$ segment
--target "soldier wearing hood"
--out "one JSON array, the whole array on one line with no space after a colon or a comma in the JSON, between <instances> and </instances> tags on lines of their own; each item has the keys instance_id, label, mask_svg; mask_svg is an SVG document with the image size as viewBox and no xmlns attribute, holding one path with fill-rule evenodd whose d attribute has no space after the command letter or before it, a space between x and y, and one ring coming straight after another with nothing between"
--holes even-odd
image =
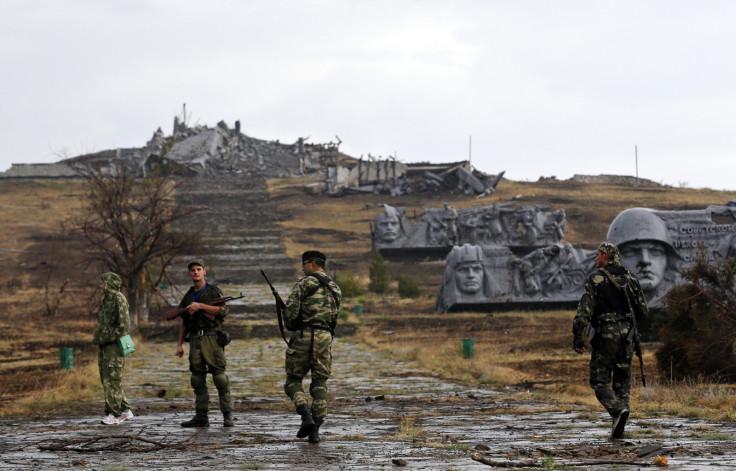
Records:
<instances>
[{"instance_id":1,"label":"soldier wearing hood","mask_svg":"<svg viewBox=\"0 0 736 471\"><path fill-rule=\"evenodd\" d=\"M621 265L618 248L610 242L603 242L596 252L595 265L596 269L586 278L585 291L578 305L577 312L573 322L574 350L581 355L586 349L582 334L590 322L596 332L591 341L592 351L590 363L590 385L594 390L597 398L613 419L611 439L623 438L625 425L629 415L629 403L631 380L631 365L634 347L628 336L632 328L631 309L638 323L648 316L648 309L642 289L636 276L628 269Z\"/></svg>"},{"instance_id":2,"label":"soldier wearing hood","mask_svg":"<svg viewBox=\"0 0 736 471\"><path fill-rule=\"evenodd\" d=\"M98 355L99 372L104 392L106 417L102 419L102 423L109 425L118 424L133 417L130 407L122 387L122 378L125 364L125 360L117 342L119 338L129 333L130 322L128 301L121 292L122 280L117 274L109 272L101 275L100 288L104 289L104 296L98 313L97 324L94 332L93 343L99 346Z\"/></svg>"}]
</instances>

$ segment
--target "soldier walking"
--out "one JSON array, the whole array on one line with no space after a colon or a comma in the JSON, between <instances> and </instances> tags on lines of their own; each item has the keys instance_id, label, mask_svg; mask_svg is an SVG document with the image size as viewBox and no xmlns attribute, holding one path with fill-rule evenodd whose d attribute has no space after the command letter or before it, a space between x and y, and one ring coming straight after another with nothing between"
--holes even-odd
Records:
<instances>
[{"instance_id":1,"label":"soldier walking","mask_svg":"<svg viewBox=\"0 0 736 471\"><path fill-rule=\"evenodd\" d=\"M117 341L121 337L129 333L130 322L129 311L129 305L125 297L120 291L123 282L120 276L111 272L102 274L99 286L104 290L104 297L99 310L97 322L93 337L93 343L99 346L98 353L98 361L99 373L104 392L106 417L102 419L102 424L113 425L121 423L128 419L134 418L122 386L122 377L124 372L125 360Z\"/></svg>"},{"instance_id":2,"label":"soldier walking","mask_svg":"<svg viewBox=\"0 0 736 471\"><path fill-rule=\"evenodd\" d=\"M309 442L315 443L319 442L319 429L327 414L327 381L331 374L332 358L331 347L342 297L340 289L324 272L326 257L322 252L312 250L302 253L302 269L305 276L295 284L286 304L285 323L288 330L293 331L285 355L286 380L284 390L294 403L296 410L303 419L296 437L300 438L308 437ZM309 392L312 398L311 411L309 406L308 399L302 387L303 378L311 371L311 381Z\"/></svg>"},{"instance_id":3,"label":"soldier walking","mask_svg":"<svg viewBox=\"0 0 736 471\"><path fill-rule=\"evenodd\" d=\"M188 265L188 273L193 283L179 305L179 309L186 308L186 313L182 314L182 320L180 325L176 355L181 358L184 352L183 345L186 338L190 344L189 355L190 381L195 394L195 417L182 423L182 427L205 427L209 425L208 413L209 405L209 396L206 379L207 373L211 374L218 392L220 409L223 414L225 427L234 427L233 410L233 403L230 391L229 379L225 373L226 367L226 360L223 346L218 343L218 333L221 329L223 321L229 312L229 308L225 304L211 305L207 303L224 296L217 286L205 282L206 271L203 259L194 259Z\"/></svg>"},{"instance_id":4,"label":"soldier walking","mask_svg":"<svg viewBox=\"0 0 736 471\"><path fill-rule=\"evenodd\" d=\"M624 430L630 409L631 364L634 350L633 342L628 337L633 326L631 316L635 314L637 323L642 321L648 316L648 308L637 277L629 270L621 265L618 248L612 243L604 242L598 248L595 260L595 270L586 278L585 291L578 305L576 316L573 321L574 349L580 355L586 351L583 333L589 323L596 331L591 341L592 351L590 363L590 385L594 390L597 398L613 419L611 438L616 439L624 437Z\"/></svg>"}]
</instances>

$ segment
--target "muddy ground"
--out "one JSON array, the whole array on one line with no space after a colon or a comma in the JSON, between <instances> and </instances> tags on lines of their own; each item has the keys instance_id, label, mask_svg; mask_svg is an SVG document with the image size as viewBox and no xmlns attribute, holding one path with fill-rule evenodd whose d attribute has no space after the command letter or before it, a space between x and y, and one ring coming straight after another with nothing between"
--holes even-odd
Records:
<instances>
[{"instance_id":1,"label":"muddy ground","mask_svg":"<svg viewBox=\"0 0 736 471\"><path fill-rule=\"evenodd\" d=\"M550 403L519 399L519 390L490 388L470 389L433 377L409 364L399 363L342 337L334 343L335 377L329 382L331 413L323 427L322 442L314 445L294 437L300 421L281 392L283 344L272 339L238 340L228 347L229 373L236 402L236 427L224 429L216 403L212 403L210 427L195 431L178 426L192 415L192 397L189 390L186 360L174 357L174 343L147 343L129 361L124 385L137 417L119 426L101 425L102 409L84 415L5 419L0 424L0 469L87 469L91 470L232 469L292 469L315 470L368 469L477 470L492 468L479 460L513 469L637 469L650 466L657 455L665 456L672 468L684 470L725 469L736 468L736 450L732 445L736 424L710 423L701 419L631 418L626 440L609 441L609 421L600 410L573 410Z\"/></svg>"}]
</instances>

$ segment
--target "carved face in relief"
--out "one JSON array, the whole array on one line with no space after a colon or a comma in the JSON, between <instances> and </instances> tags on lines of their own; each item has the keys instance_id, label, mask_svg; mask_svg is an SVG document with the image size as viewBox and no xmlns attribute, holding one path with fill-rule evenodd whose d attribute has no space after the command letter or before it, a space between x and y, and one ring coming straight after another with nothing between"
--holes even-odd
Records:
<instances>
[{"instance_id":1,"label":"carved face in relief","mask_svg":"<svg viewBox=\"0 0 736 471\"><path fill-rule=\"evenodd\" d=\"M377 230L379 241L386 243L390 243L394 241L398 238L400 227L400 223L397 216L389 216L381 219L377 223Z\"/></svg>"},{"instance_id":2,"label":"carved face in relief","mask_svg":"<svg viewBox=\"0 0 736 471\"><path fill-rule=\"evenodd\" d=\"M666 246L661 242L649 240L631 242L619 247L622 264L630 269L638 278L642 288L645 292L655 290L664 279L667 266L667 255Z\"/></svg>"},{"instance_id":3,"label":"carved face in relief","mask_svg":"<svg viewBox=\"0 0 736 471\"><path fill-rule=\"evenodd\" d=\"M480 261L470 261L458 263L455 269L455 282L457 289L464 293L471 294L475 294L479 292L483 285L484 272L482 264Z\"/></svg>"}]
</instances>

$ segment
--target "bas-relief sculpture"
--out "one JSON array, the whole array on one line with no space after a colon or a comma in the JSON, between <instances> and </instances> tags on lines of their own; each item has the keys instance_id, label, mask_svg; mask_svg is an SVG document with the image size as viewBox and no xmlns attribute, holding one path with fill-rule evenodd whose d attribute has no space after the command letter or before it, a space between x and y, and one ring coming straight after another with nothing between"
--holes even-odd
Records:
<instances>
[{"instance_id":1,"label":"bas-relief sculpture","mask_svg":"<svg viewBox=\"0 0 736 471\"><path fill-rule=\"evenodd\" d=\"M661 211L644 208L633 208L625 210L614 219L608 231L607 240L619 246L622 264L634 272L638 277L648 303L651 308L663 307L664 296L669 289L681 281L680 271L691 266L696 256L702 252L710 262L720 260L736 255L734 243L736 236L736 202L732 201L725 205L712 205L703 210Z\"/></svg>"},{"instance_id":2,"label":"bas-relief sculpture","mask_svg":"<svg viewBox=\"0 0 736 471\"><path fill-rule=\"evenodd\" d=\"M460 246L454 246L447 256L447 263L435 308L441 312L447 312L452 306L485 304L500 294L500 288L491 271L482 247L476 245L464 244Z\"/></svg>"},{"instance_id":3,"label":"bas-relief sculpture","mask_svg":"<svg viewBox=\"0 0 736 471\"><path fill-rule=\"evenodd\" d=\"M440 312L467 310L491 311L500 304L508 306L518 306L567 305L578 300L582 294L584 280L586 275L593 267L593 253L582 249L576 249L570 244L555 244L537 249L522 257L517 257L508 247L465 244L461 247L454 247L448 255L442 284L436 302L436 310ZM463 270L463 260L472 259L476 263L483 267L484 281L491 280L493 289L479 290L470 295L461 289L459 281L456 277L458 270ZM466 254L475 254L474 258Z\"/></svg>"},{"instance_id":4,"label":"bas-relief sculpture","mask_svg":"<svg viewBox=\"0 0 736 471\"><path fill-rule=\"evenodd\" d=\"M650 308L662 308L665 294L675 284L681 281L680 270L691 265L698 253L704 251L708 260L714 261L736 255L736 200L722 206L709 206L705 210L661 211L643 208L631 208L620 213L611 223L606 240L619 246L622 263L635 273L639 279ZM594 267L593 260L595 253L557 243L536 249L524 256L515 256L508 247L464 244L462 254L483 254L483 265L487 278L494 280L498 288L494 295L486 296L477 291L471 299L451 282L459 264L455 246L449 254L436 306L439 312L466 310L492 310L500 305L542 306L546 304L574 306L581 297L585 277Z\"/></svg>"},{"instance_id":5,"label":"bas-relief sculpture","mask_svg":"<svg viewBox=\"0 0 736 471\"><path fill-rule=\"evenodd\" d=\"M402 248L417 249L449 249L454 246L461 246L467 243L475 245L495 245L524 248L524 252L559 242L563 236L566 223L566 216L563 208L551 213L547 205L530 205L514 208L515 202L457 210L445 203L442 208L424 208L418 223L409 223L405 214L405 209L384 205L384 211L375 218L372 229L373 249L390 253L390 249Z\"/></svg>"}]
</instances>

